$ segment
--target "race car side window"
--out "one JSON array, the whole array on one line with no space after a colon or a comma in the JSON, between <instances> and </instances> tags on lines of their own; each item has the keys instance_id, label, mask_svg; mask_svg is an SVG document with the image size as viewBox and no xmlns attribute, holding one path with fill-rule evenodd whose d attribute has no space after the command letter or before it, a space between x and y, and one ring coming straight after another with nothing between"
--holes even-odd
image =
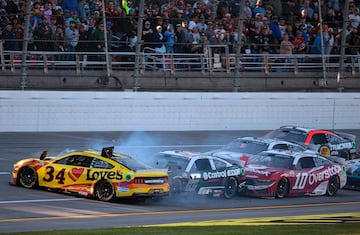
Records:
<instances>
[{"instance_id":1,"label":"race car side window","mask_svg":"<svg viewBox=\"0 0 360 235\"><path fill-rule=\"evenodd\" d=\"M311 143L318 145L319 144L324 144L328 143L327 139L325 135L326 134L320 133L316 134L314 134L311 140Z\"/></svg>"},{"instance_id":2,"label":"race car side window","mask_svg":"<svg viewBox=\"0 0 360 235\"><path fill-rule=\"evenodd\" d=\"M55 162L58 164L62 164L76 166L89 167L93 159L93 158L85 156L79 155L73 155L61 159Z\"/></svg>"},{"instance_id":3,"label":"race car side window","mask_svg":"<svg viewBox=\"0 0 360 235\"><path fill-rule=\"evenodd\" d=\"M199 159L195 161L195 165L197 170L201 171L205 171L212 170L211 165L208 159Z\"/></svg>"},{"instance_id":4,"label":"race car side window","mask_svg":"<svg viewBox=\"0 0 360 235\"><path fill-rule=\"evenodd\" d=\"M300 159L296 167L296 169L302 169L311 168L315 167L315 165L314 161L312 157L304 157Z\"/></svg>"},{"instance_id":5,"label":"race car side window","mask_svg":"<svg viewBox=\"0 0 360 235\"><path fill-rule=\"evenodd\" d=\"M215 159L213 161L216 169L223 169L227 167L227 164L225 162Z\"/></svg>"},{"instance_id":6,"label":"race car side window","mask_svg":"<svg viewBox=\"0 0 360 235\"><path fill-rule=\"evenodd\" d=\"M114 166L111 164L107 162L100 159L94 158L94 160L92 162L91 167L94 168L108 169L112 169Z\"/></svg>"},{"instance_id":7,"label":"race car side window","mask_svg":"<svg viewBox=\"0 0 360 235\"><path fill-rule=\"evenodd\" d=\"M342 142L342 141L339 137L329 134L327 136L326 134L328 142L332 144L338 144Z\"/></svg>"},{"instance_id":8,"label":"race car side window","mask_svg":"<svg viewBox=\"0 0 360 235\"><path fill-rule=\"evenodd\" d=\"M273 149L276 150L289 150L289 148L287 144L277 144L275 145L274 145Z\"/></svg>"},{"instance_id":9,"label":"race car side window","mask_svg":"<svg viewBox=\"0 0 360 235\"><path fill-rule=\"evenodd\" d=\"M315 160L315 162L317 167L320 166L324 166L332 164L332 162L324 158L318 157L313 159Z\"/></svg>"},{"instance_id":10,"label":"race car side window","mask_svg":"<svg viewBox=\"0 0 360 235\"><path fill-rule=\"evenodd\" d=\"M86 167L90 167L90 165L93 159L94 158L80 155L73 155L75 156L70 156L68 162L65 164L69 165L78 166Z\"/></svg>"}]
</instances>

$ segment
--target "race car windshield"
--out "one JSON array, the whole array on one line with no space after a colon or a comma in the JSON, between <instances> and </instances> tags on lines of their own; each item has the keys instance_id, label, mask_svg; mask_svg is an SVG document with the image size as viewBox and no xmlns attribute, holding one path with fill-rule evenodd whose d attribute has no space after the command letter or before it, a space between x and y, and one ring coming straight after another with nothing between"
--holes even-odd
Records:
<instances>
[{"instance_id":1,"label":"race car windshield","mask_svg":"<svg viewBox=\"0 0 360 235\"><path fill-rule=\"evenodd\" d=\"M279 139L292 142L300 143L304 143L306 139L306 133L297 131L285 130L279 129L270 132L264 136L264 138L277 139Z\"/></svg>"},{"instance_id":2,"label":"race car windshield","mask_svg":"<svg viewBox=\"0 0 360 235\"><path fill-rule=\"evenodd\" d=\"M144 163L141 162L132 158L131 158L113 157L112 159L118 162L131 170L135 170L146 169L150 169L153 168L149 166Z\"/></svg>"},{"instance_id":3,"label":"race car windshield","mask_svg":"<svg viewBox=\"0 0 360 235\"><path fill-rule=\"evenodd\" d=\"M255 154L257 154L268 149L268 144L259 142L255 142L240 140L235 140L231 142L223 147L222 146L222 150L223 150L240 153Z\"/></svg>"},{"instance_id":4,"label":"race car windshield","mask_svg":"<svg viewBox=\"0 0 360 235\"><path fill-rule=\"evenodd\" d=\"M288 156L276 155L258 155L250 158L248 164L251 165L259 165L269 167L287 169L291 169L291 167L293 162L293 158Z\"/></svg>"}]
</instances>

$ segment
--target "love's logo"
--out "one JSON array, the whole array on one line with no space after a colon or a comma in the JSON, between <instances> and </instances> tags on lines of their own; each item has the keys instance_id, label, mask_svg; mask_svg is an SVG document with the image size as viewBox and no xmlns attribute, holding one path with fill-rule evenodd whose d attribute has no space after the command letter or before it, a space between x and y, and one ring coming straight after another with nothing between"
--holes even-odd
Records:
<instances>
[{"instance_id":1,"label":"love's logo","mask_svg":"<svg viewBox=\"0 0 360 235\"><path fill-rule=\"evenodd\" d=\"M77 180L82 174L84 172L84 168L73 168L72 170L68 172L68 176L70 177L72 181L76 182Z\"/></svg>"}]
</instances>

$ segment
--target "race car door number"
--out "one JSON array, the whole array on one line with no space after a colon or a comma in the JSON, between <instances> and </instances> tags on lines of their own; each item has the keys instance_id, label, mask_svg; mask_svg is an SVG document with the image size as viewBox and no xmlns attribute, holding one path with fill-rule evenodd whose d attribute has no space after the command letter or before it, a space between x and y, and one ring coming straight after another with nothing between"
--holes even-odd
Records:
<instances>
[{"instance_id":1,"label":"race car door number","mask_svg":"<svg viewBox=\"0 0 360 235\"><path fill-rule=\"evenodd\" d=\"M190 179L187 184L185 188L185 191L191 192L189 191L195 191L198 185L199 181L199 180Z\"/></svg>"}]
</instances>

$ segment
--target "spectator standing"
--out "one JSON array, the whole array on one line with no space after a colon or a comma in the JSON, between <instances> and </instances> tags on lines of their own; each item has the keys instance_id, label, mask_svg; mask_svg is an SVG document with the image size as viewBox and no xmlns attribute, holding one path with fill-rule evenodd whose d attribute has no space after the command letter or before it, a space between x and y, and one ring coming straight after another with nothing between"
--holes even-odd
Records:
<instances>
[{"instance_id":1,"label":"spectator standing","mask_svg":"<svg viewBox=\"0 0 360 235\"><path fill-rule=\"evenodd\" d=\"M334 31L333 28L329 28L328 31L328 38L326 50L326 54L328 55L332 54L332 50L334 45L335 40L334 33L333 35Z\"/></svg>"},{"instance_id":2,"label":"spectator standing","mask_svg":"<svg viewBox=\"0 0 360 235\"><path fill-rule=\"evenodd\" d=\"M36 44L37 50L42 51L49 51L53 50L53 43L51 42L52 36L52 31L47 18L45 16L42 23L43 24L40 24L37 30L38 41Z\"/></svg>"},{"instance_id":3,"label":"spectator standing","mask_svg":"<svg viewBox=\"0 0 360 235\"><path fill-rule=\"evenodd\" d=\"M176 37L172 23L167 26L167 29L164 34L164 35L166 39L166 53L174 53L174 46L176 41Z\"/></svg>"},{"instance_id":4,"label":"spectator standing","mask_svg":"<svg viewBox=\"0 0 360 235\"><path fill-rule=\"evenodd\" d=\"M358 27L360 23L360 21L359 8L355 8L352 14L349 14L349 18L348 16L350 23L351 21L351 27L354 28L358 28Z\"/></svg>"},{"instance_id":5,"label":"spectator standing","mask_svg":"<svg viewBox=\"0 0 360 235\"><path fill-rule=\"evenodd\" d=\"M306 43L302 33L300 30L298 30L294 39L294 53L297 54L302 54L306 53Z\"/></svg>"},{"instance_id":6,"label":"spectator standing","mask_svg":"<svg viewBox=\"0 0 360 235\"><path fill-rule=\"evenodd\" d=\"M13 51L16 49L16 35L13 29L13 27L9 22L5 27L2 32L2 39L4 39L4 46L3 44L4 50L8 50Z\"/></svg>"},{"instance_id":7,"label":"spectator standing","mask_svg":"<svg viewBox=\"0 0 360 235\"><path fill-rule=\"evenodd\" d=\"M70 53L72 53L76 51L76 47L79 41L79 32L74 21L70 21L70 26L65 29L66 48L66 51ZM66 57L69 61L75 59L74 54L70 54Z\"/></svg>"},{"instance_id":8,"label":"spectator standing","mask_svg":"<svg viewBox=\"0 0 360 235\"><path fill-rule=\"evenodd\" d=\"M151 22L147 20L144 25L142 33L142 39L144 42L144 47L151 47L151 43L153 39L153 34L154 32L152 28L151 27Z\"/></svg>"},{"instance_id":9,"label":"spectator standing","mask_svg":"<svg viewBox=\"0 0 360 235\"><path fill-rule=\"evenodd\" d=\"M166 39L162 32L162 27L163 26L160 25L156 26L156 32L154 33L153 42L153 47L157 53L166 53L166 46L165 48Z\"/></svg>"},{"instance_id":10,"label":"spectator standing","mask_svg":"<svg viewBox=\"0 0 360 235\"><path fill-rule=\"evenodd\" d=\"M79 34L79 41L76 47L76 51L83 52L84 52L88 51L89 47L90 39L90 33L85 27L83 24L78 24Z\"/></svg>"},{"instance_id":11,"label":"spectator standing","mask_svg":"<svg viewBox=\"0 0 360 235\"><path fill-rule=\"evenodd\" d=\"M274 16L276 15L272 16L271 21L269 24L269 26L272 38L271 44L273 45L272 48L274 52L278 53L279 50L278 47L282 38L282 34L279 23L278 22L278 16Z\"/></svg>"},{"instance_id":12,"label":"spectator standing","mask_svg":"<svg viewBox=\"0 0 360 235\"><path fill-rule=\"evenodd\" d=\"M280 44L280 54L285 55L289 55L293 54L294 47L293 43L289 40L289 35L286 33L285 33L282 41ZM289 57L285 57L283 58L279 58L279 62L281 63L285 63L285 66L284 71L287 71L288 64L292 63Z\"/></svg>"},{"instance_id":13,"label":"spectator standing","mask_svg":"<svg viewBox=\"0 0 360 235\"><path fill-rule=\"evenodd\" d=\"M65 56L61 53L67 51L66 50L65 42L65 38L63 26L59 25L56 28L55 34L53 35L54 45L54 50L60 52L62 52L59 54L55 55L55 59L58 60L65 60Z\"/></svg>"}]
</instances>

